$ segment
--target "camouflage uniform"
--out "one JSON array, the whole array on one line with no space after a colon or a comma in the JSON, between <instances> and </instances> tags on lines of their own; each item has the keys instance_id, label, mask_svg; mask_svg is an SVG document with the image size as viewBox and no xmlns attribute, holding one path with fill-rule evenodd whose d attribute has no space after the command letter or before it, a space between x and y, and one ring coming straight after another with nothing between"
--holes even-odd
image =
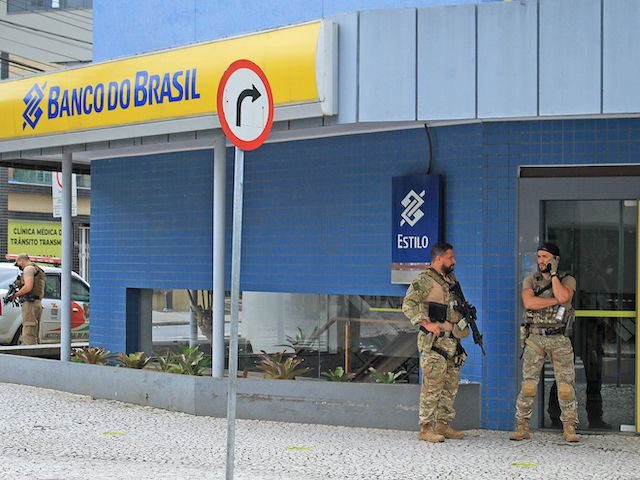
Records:
<instances>
[{"instance_id":1,"label":"camouflage uniform","mask_svg":"<svg viewBox=\"0 0 640 480\"><path fill-rule=\"evenodd\" d=\"M32 290L21 297L22 307L22 327L21 344L28 345L39 344L39 334L40 320L42 313L42 308L41 299L44 295L45 283L45 274L41 268L36 265L32 264L25 268L34 268L34 278Z\"/></svg>"},{"instance_id":2,"label":"camouflage uniform","mask_svg":"<svg viewBox=\"0 0 640 480\"><path fill-rule=\"evenodd\" d=\"M458 389L460 369L464 360L456 353L459 339L470 335L468 326L461 330L455 324L462 319L462 315L455 310L456 300L449 290L449 286L455 284L456 280L453 273L443 276L430 267L420 274L413 282L409 288L403 302L403 312L414 325L419 325L422 320L430 320L428 313L429 301L447 305L447 322L454 324L450 336L437 337L433 334L420 330L418 334L418 348L421 355L422 382L419 407L419 420L421 425L427 425L436 421L448 423L455 418L454 402ZM447 354L447 358L431 349L435 348Z\"/></svg>"},{"instance_id":3,"label":"camouflage uniform","mask_svg":"<svg viewBox=\"0 0 640 480\"><path fill-rule=\"evenodd\" d=\"M516 410L516 420L521 421L530 419L540 376L546 355L549 355L552 361L555 377L558 387L558 397L562 413L560 417L562 422L576 425L578 421L577 412L577 405L574 386L575 382L574 357L570 339L564 335L562 331L551 334L539 334L543 330L561 330L566 321L575 314L570 302L561 305L565 307L564 322L560 322L555 318L558 306L549 307L544 309L525 312L527 322L530 326L531 332L525 342L522 387L517 399ZM542 298L553 298L553 292L550 286L551 279L545 280L539 271L525 280L522 290L531 289ZM570 288L575 292L576 286L575 278L570 275L558 275L563 285Z\"/></svg>"}]
</instances>

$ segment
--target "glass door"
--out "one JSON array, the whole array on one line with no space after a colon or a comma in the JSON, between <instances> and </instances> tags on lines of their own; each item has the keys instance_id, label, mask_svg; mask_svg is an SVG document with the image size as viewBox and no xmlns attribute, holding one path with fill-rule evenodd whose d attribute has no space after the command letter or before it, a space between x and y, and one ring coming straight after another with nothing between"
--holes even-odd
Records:
<instances>
[{"instance_id":1,"label":"glass door","mask_svg":"<svg viewBox=\"0 0 640 480\"><path fill-rule=\"evenodd\" d=\"M576 313L572 341L575 355L576 389L579 410L580 428L585 430L636 431L636 384L637 314L636 293L638 277L637 260L638 238L638 200L545 200L541 202L541 240L557 243L561 252L560 271L570 272L576 277L577 289L574 298ZM552 368L547 363L544 374L544 396L540 411L543 427L558 426L560 415Z\"/></svg>"}]
</instances>

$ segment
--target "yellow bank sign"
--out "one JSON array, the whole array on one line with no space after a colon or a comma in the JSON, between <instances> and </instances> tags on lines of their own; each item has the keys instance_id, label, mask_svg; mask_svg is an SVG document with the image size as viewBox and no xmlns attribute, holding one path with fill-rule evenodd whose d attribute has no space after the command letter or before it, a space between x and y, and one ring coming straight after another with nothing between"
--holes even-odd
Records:
<instances>
[{"instance_id":1,"label":"yellow bank sign","mask_svg":"<svg viewBox=\"0 0 640 480\"><path fill-rule=\"evenodd\" d=\"M217 86L225 70L232 62L241 58L251 60L262 68L271 84L275 105L318 104L323 114L333 114L334 73L335 55L335 31L333 25L320 21L306 24L115 61L17 80L0 83L0 140L165 120L216 113Z\"/></svg>"},{"instance_id":2,"label":"yellow bank sign","mask_svg":"<svg viewBox=\"0 0 640 480\"><path fill-rule=\"evenodd\" d=\"M8 219L7 254L15 254L26 253L32 256L55 257L61 257L62 230L60 222L25 221Z\"/></svg>"}]
</instances>

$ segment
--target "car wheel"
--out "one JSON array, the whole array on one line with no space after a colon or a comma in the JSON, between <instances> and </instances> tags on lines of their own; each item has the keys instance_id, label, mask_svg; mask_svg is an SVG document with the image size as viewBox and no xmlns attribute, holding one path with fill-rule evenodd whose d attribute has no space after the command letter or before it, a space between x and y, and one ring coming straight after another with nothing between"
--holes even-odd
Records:
<instances>
[{"instance_id":1,"label":"car wheel","mask_svg":"<svg viewBox=\"0 0 640 480\"><path fill-rule=\"evenodd\" d=\"M10 345L18 345L22 331L22 325L20 325L11 341Z\"/></svg>"}]
</instances>

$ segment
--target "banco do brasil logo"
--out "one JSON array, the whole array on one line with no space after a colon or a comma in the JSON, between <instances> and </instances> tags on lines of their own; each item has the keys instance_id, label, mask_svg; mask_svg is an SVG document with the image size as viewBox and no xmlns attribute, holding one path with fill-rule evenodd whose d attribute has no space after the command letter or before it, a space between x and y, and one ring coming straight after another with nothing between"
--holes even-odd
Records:
<instances>
[{"instance_id":1,"label":"banco do brasil logo","mask_svg":"<svg viewBox=\"0 0 640 480\"><path fill-rule=\"evenodd\" d=\"M35 83L27 93L23 99L26 106L22 116L24 120L23 125L23 131L28 124L34 130L43 113L43 109L39 106L44 97L44 90L47 84L46 82L41 86Z\"/></svg>"},{"instance_id":2,"label":"banco do brasil logo","mask_svg":"<svg viewBox=\"0 0 640 480\"><path fill-rule=\"evenodd\" d=\"M405 208L401 215L400 227L407 223L412 227L424 216L424 214L420 207L424 204L425 189L418 194L413 189L402 199L401 204Z\"/></svg>"}]
</instances>

